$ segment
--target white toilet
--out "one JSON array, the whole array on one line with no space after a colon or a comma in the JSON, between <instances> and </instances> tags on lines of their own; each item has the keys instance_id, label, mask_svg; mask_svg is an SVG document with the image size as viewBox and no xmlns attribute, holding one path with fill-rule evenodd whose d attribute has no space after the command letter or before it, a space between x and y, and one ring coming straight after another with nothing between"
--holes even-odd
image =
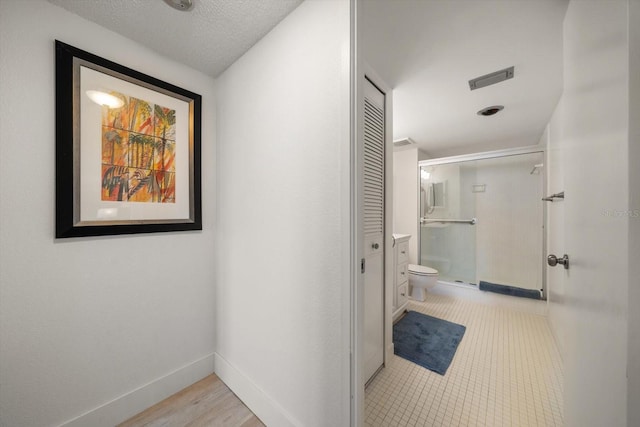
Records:
<instances>
[{"instance_id":1,"label":"white toilet","mask_svg":"<svg viewBox=\"0 0 640 427\"><path fill-rule=\"evenodd\" d=\"M408 281L411 288L410 293L411 298L418 301L424 301L427 290L432 288L436 285L438 278L438 270L421 265L409 264L408 267L409 277Z\"/></svg>"}]
</instances>

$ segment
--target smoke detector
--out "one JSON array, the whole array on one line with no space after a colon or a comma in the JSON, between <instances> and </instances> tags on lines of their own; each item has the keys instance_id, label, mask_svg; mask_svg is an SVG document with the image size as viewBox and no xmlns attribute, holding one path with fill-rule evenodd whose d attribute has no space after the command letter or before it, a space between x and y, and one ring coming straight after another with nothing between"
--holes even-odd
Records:
<instances>
[{"instance_id":1,"label":"smoke detector","mask_svg":"<svg viewBox=\"0 0 640 427\"><path fill-rule=\"evenodd\" d=\"M192 9L193 7L193 0L164 0L167 4L175 9L182 11L188 11Z\"/></svg>"}]
</instances>

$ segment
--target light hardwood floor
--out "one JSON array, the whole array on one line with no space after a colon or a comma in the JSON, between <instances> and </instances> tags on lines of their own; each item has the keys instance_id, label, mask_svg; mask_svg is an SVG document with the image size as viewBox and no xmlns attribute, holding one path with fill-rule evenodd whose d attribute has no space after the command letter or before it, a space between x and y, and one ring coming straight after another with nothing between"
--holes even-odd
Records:
<instances>
[{"instance_id":1,"label":"light hardwood floor","mask_svg":"<svg viewBox=\"0 0 640 427\"><path fill-rule=\"evenodd\" d=\"M190 386L135 416L121 424L117 427L161 426L166 427L200 426L241 427L264 427L264 425L216 375L213 374Z\"/></svg>"}]
</instances>

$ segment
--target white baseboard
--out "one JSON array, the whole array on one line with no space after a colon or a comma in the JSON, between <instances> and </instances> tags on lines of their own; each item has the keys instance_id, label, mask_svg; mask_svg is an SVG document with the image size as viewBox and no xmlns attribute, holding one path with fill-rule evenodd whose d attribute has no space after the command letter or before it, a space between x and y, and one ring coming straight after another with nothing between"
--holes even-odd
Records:
<instances>
[{"instance_id":1,"label":"white baseboard","mask_svg":"<svg viewBox=\"0 0 640 427\"><path fill-rule=\"evenodd\" d=\"M384 361L385 367L387 367L391 365L393 359L394 351L394 344L393 342L389 344L388 343L386 350L385 358Z\"/></svg>"},{"instance_id":2,"label":"white baseboard","mask_svg":"<svg viewBox=\"0 0 640 427\"><path fill-rule=\"evenodd\" d=\"M61 427L111 427L133 416L214 372L214 354L210 354L204 357L150 382L111 401L106 403L62 424Z\"/></svg>"},{"instance_id":3,"label":"white baseboard","mask_svg":"<svg viewBox=\"0 0 640 427\"><path fill-rule=\"evenodd\" d=\"M252 382L246 375L232 365L218 353L214 353L215 359L215 373L243 402L266 426L291 427L302 426L302 423L297 420L286 411L276 402L269 396Z\"/></svg>"}]
</instances>

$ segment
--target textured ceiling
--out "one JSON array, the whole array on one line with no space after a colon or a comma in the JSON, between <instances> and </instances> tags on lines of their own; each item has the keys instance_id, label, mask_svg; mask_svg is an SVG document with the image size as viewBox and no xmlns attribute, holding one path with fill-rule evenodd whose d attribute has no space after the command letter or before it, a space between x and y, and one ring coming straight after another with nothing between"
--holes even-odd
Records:
<instances>
[{"instance_id":1,"label":"textured ceiling","mask_svg":"<svg viewBox=\"0 0 640 427\"><path fill-rule=\"evenodd\" d=\"M166 56L214 77L218 76L300 4L303 0L194 0L194 8L189 12L176 11L161 0L50 0L50 2L146 46Z\"/></svg>"},{"instance_id":2,"label":"textured ceiling","mask_svg":"<svg viewBox=\"0 0 640 427\"><path fill-rule=\"evenodd\" d=\"M438 157L537 144L562 92L562 25L568 2L564 0L507 1L503 0L366 0L363 4L363 39L365 59L394 90L394 139L409 137L432 157ZM515 78L470 92L467 80L515 65ZM484 117L475 114L478 110L493 105L504 105L506 109L494 116Z\"/></svg>"}]
</instances>

